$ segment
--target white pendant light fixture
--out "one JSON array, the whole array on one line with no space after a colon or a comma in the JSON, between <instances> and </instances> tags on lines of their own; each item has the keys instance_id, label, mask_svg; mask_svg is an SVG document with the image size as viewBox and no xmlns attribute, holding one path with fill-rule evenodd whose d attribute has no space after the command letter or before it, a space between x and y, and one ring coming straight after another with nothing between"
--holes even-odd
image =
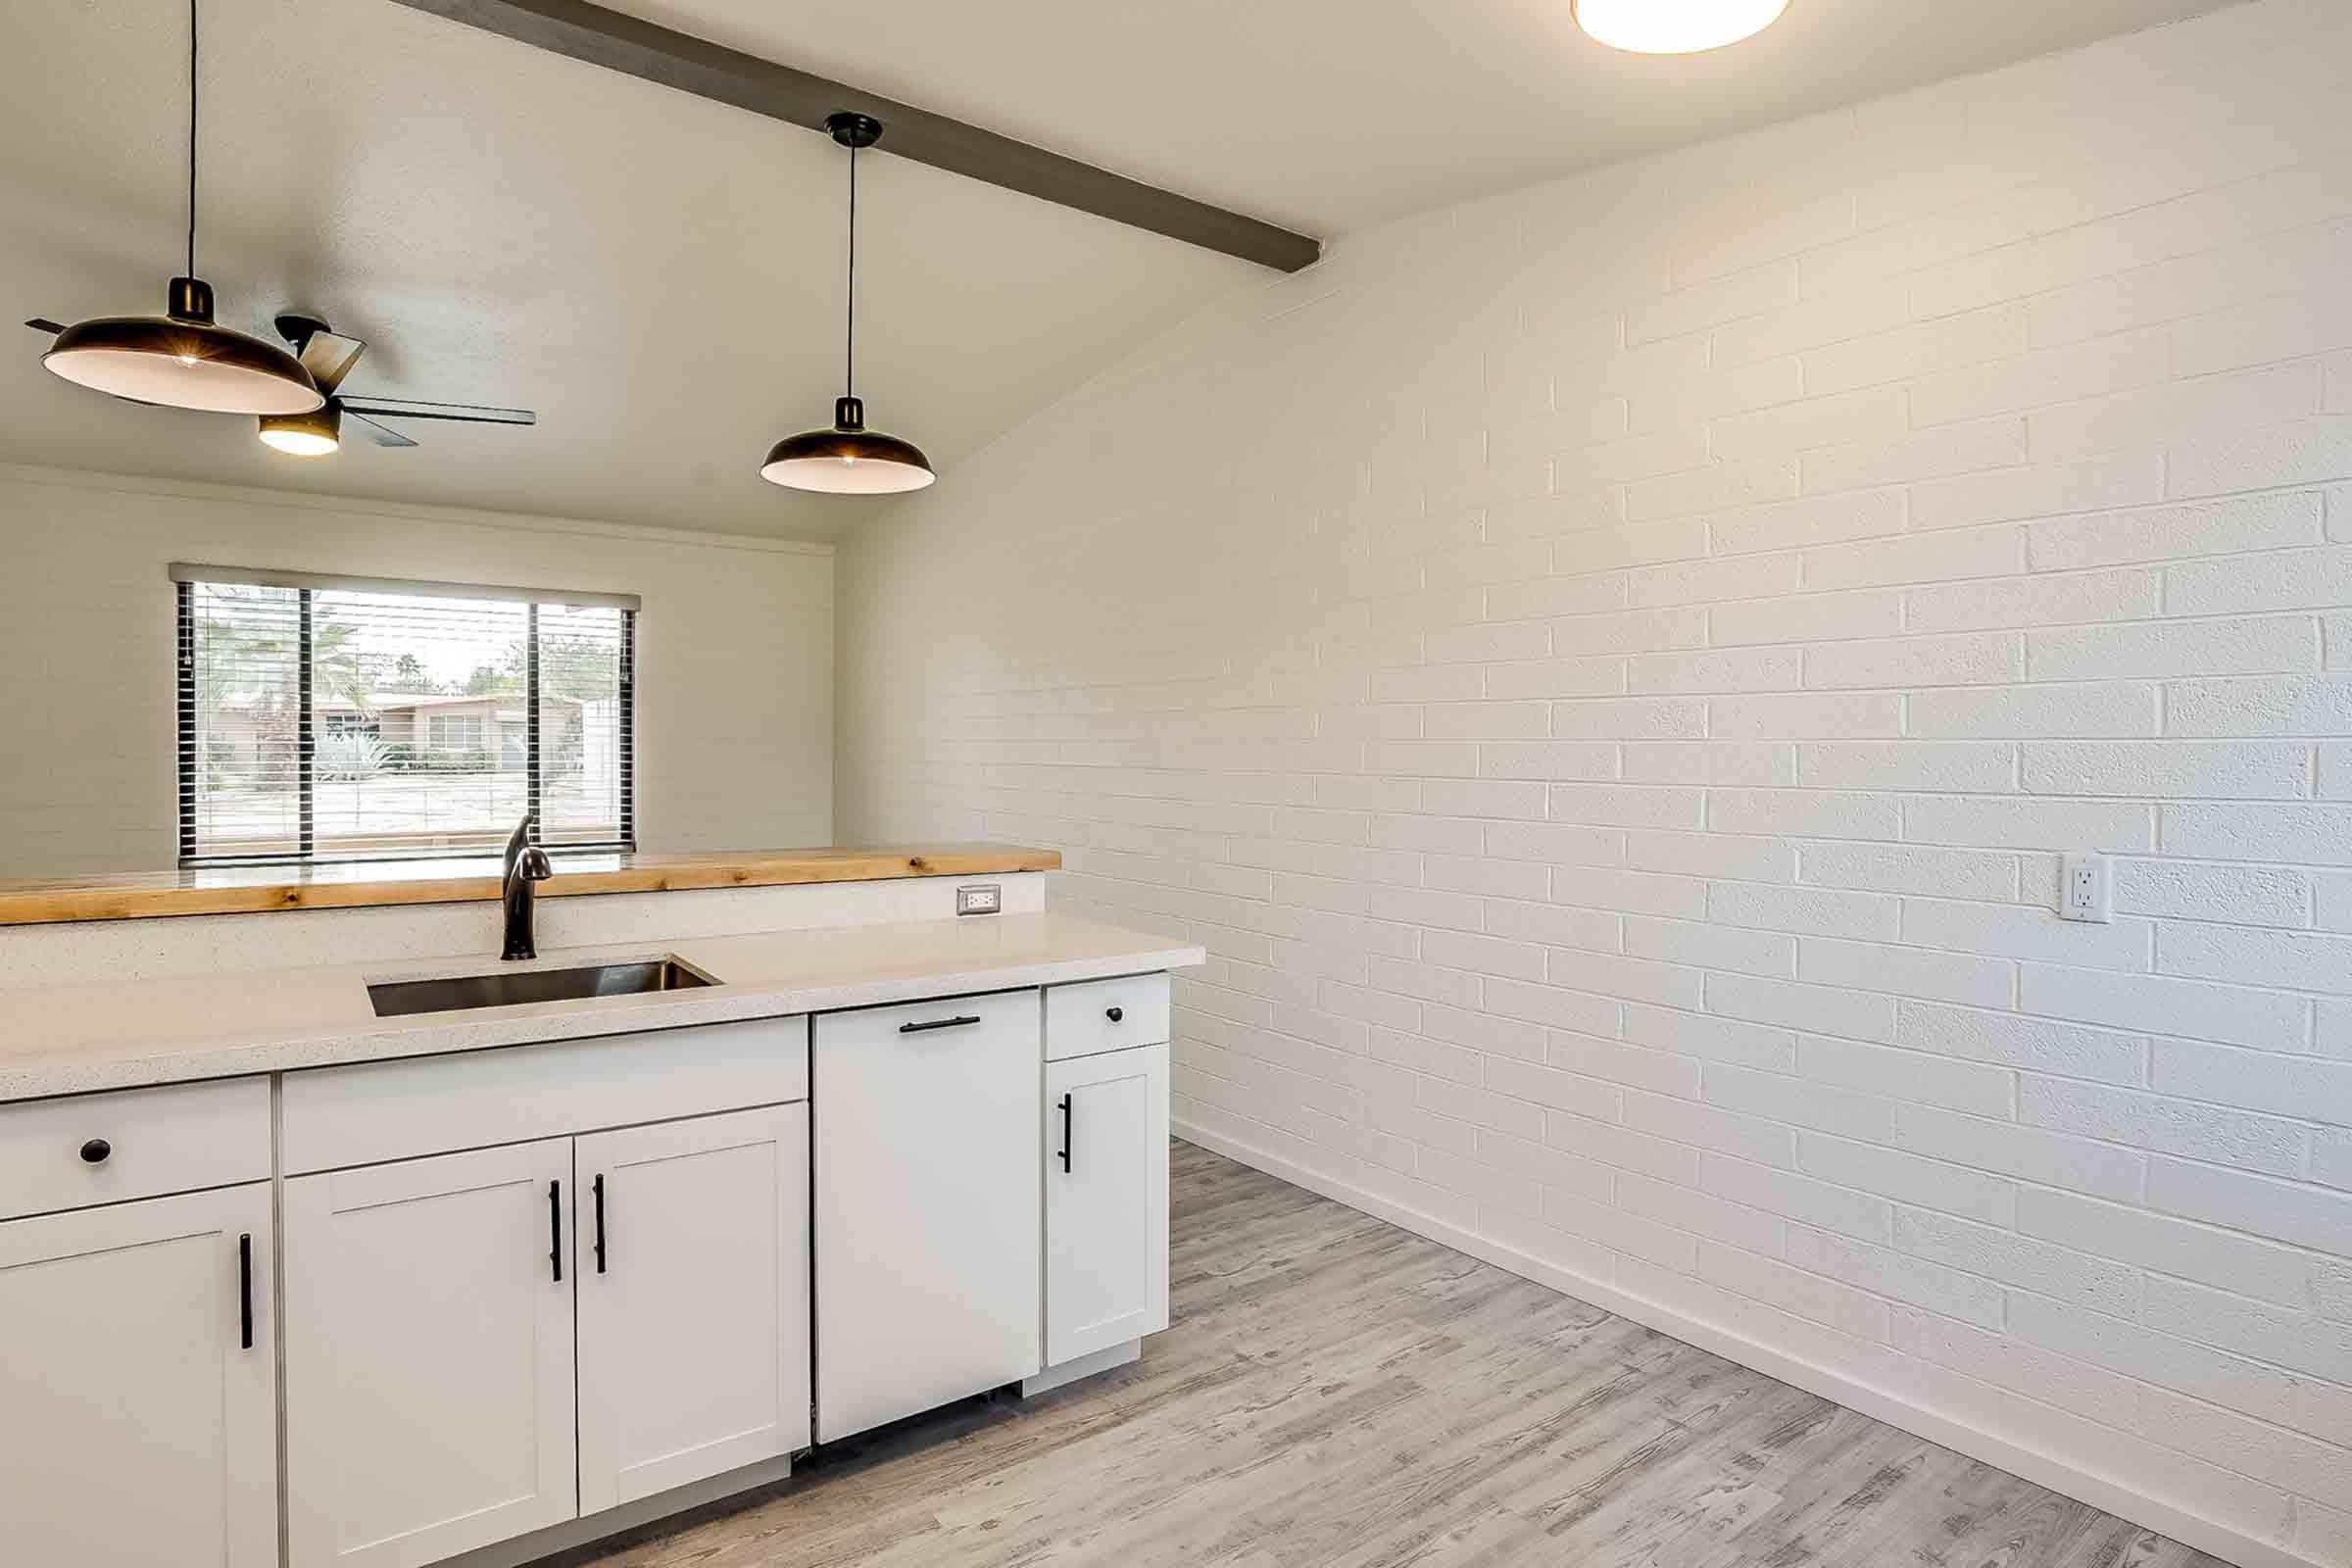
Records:
<instances>
[{"instance_id":1,"label":"white pendant light fixture","mask_svg":"<svg viewBox=\"0 0 2352 1568\"><path fill-rule=\"evenodd\" d=\"M196 0L190 0L187 272L171 280L164 317L110 317L83 320L59 331L42 360L47 368L69 381L136 402L202 411L258 415L296 415L319 409L325 401L311 375L293 355L264 340L215 324L212 286L194 275L196 206Z\"/></svg>"},{"instance_id":2,"label":"white pendant light fixture","mask_svg":"<svg viewBox=\"0 0 2352 1568\"><path fill-rule=\"evenodd\" d=\"M834 139L850 151L849 242L849 306L844 396L837 400L834 426L789 436L772 446L760 471L762 478L782 486L815 493L868 495L905 493L931 485L937 477L924 454L909 442L864 428L862 402L854 395L856 215L856 158L858 150L874 145L883 132L879 121L858 114L837 111L825 122Z\"/></svg>"},{"instance_id":3,"label":"white pendant light fixture","mask_svg":"<svg viewBox=\"0 0 2352 1568\"><path fill-rule=\"evenodd\" d=\"M1598 42L1621 50L1651 54L1695 53L1728 45L1757 34L1784 15L1789 0L1574 0L1574 12L1579 24Z\"/></svg>"}]
</instances>

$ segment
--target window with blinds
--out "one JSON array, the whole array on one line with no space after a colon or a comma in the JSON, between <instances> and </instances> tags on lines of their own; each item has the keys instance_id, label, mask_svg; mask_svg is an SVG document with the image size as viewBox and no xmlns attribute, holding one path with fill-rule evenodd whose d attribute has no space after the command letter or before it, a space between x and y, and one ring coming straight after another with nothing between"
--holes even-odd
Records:
<instances>
[{"instance_id":1,"label":"window with blinds","mask_svg":"<svg viewBox=\"0 0 2352 1568\"><path fill-rule=\"evenodd\" d=\"M215 566L176 565L179 845L182 863L478 856L502 845L526 812L537 815L537 841L552 849L633 849L634 597L311 575Z\"/></svg>"}]
</instances>

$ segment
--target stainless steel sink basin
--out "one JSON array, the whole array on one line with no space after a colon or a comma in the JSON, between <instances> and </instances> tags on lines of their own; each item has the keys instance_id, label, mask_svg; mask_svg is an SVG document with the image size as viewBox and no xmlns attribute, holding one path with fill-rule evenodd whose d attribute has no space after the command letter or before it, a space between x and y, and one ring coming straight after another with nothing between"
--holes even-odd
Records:
<instances>
[{"instance_id":1,"label":"stainless steel sink basin","mask_svg":"<svg viewBox=\"0 0 2352 1568\"><path fill-rule=\"evenodd\" d=\"M559 969L542 969L372 984L367 989L375 1014L380 1017L504 1006L524 1004L645 994L709 986L714 982L673 958Z\"/></svg>"}]
</instances>

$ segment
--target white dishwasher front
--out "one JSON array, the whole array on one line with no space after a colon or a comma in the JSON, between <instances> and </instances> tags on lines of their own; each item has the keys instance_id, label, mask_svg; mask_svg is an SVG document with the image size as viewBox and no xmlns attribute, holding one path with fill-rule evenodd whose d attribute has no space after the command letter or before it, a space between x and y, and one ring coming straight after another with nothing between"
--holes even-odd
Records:
<instances>
[{"instance_id":1,"label":"white dishwasher front","mask_svg":"<svg viewBox=\"0 0 2352 1568\"><path fill-rule=\"evenodd\" d=\"M811 1093L814 1161L816 1439L828 1442L1032 1375L1041 1366L1041 1197L1037 1165L1042 1059L1040 992L1033 989L822 1015L814 1019Z\"/></svg>"}]
</instances>

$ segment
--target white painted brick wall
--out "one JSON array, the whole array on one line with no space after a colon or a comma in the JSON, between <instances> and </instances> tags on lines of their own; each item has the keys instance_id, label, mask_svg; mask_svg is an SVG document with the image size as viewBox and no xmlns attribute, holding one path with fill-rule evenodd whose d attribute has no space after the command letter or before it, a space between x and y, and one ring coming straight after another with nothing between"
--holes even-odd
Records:
<instances>
[{"instance_id":1,"label":"white painted brick wall","mask_svg":"<svg viewBox=\"0 0 2352 1568\"><path fill-rule=\"evenodd\" d=\"M854 535L842 558L841 810L852 836L1041 839L1065 850L1058 901L1206 944L1209 968L1178 982L1175 1107L1194 1134L1782 1365L1790 1357L2097 1481L2098 1496L2248 1561L2352 1564L2352 12L2324 0L2268 0L2011 70L1348 237L1320 268L1227 300ZM2116 854L2112 924L2053 917L2058 852Z\"/></svg>"}]
</instances>

